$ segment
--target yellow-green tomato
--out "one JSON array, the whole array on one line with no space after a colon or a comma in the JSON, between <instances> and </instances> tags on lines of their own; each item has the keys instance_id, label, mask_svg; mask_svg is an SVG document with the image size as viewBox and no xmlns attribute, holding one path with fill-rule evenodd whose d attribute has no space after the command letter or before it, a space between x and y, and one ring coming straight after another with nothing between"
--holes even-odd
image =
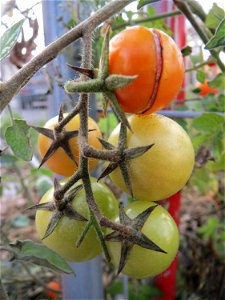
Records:
<instances>
[{"instance_id":1,"label":"yellow-green tomato","mask_svg":"<svg viewBox=\"0 0 225 300\"><path fill-rule=\"evenodd\" d=\"M159 205L153 211L147 219L141 231L144 234L163 250L167 252L166 254L143 248L135 244L128 255L128 258L124 268L123 267L122 273L134 278L140 278L153 277L161 273L167 269L174 259L177 253L179 245L179 233L176 224L170 215L163 207ZM149 207L155 205L155 203L147 201L142 201L135 201L127 206L125 210L128 216L132 219L134 218ZM121 243L119 242L109 242L107 243L110 255L111 255L113 264L118 267L120 259ZM115 222L119 222L119 218L117 218Z\"/></svg>"},{"instance_id":2,"label":"yellow-green tomato","mask_svg":"<svg viewBox=\"0 0 225 300\"><path fill-rule=\"evenodd\" d=\"M81 244L77 249L76 244L87 223L86 221L79 221L71 219L65 216L63 216L52 233L48 237L43 240L44 244L55 251L68 261L80 262L89 260L99 255L102 251L101 246L96 233L93 227L88 231L88 233ZM103 214L110 219L114 219L118 213L118 203L113 194L104 183L97 183L96 179L92 178L91 183L93 192L97 205L101 212ZM38 210L36 214L36 229L41 239L44 235L52 216L52 212L45 210ZM76 195L72 201L73 208L80 214L89 220L89 210L86 201L84 189L81 189ZM53 187L44 195L40 202L41 203L52 201L53 197ZM79 180L75 185L83 183ZM68 179L61 181L62 185Z\"/></svg>"},{"instance_id":3,"label":"yellow-green tomato","mask_svg":"<svg viewBox=\"0 0 225 300\"><path fill-rule=\"evenodd\" d=\"M153 114L143 116L133 115L128 118L128 120L133 132L127 130L127 147L130 148L154 144L154 146L144 154L129 161L129 172L134 195L135 199L154 201L164 199L174 194L183 188L190 176L194 165L194 150L190 138L181 126L171 119L161 115ZM119 168L116 168L110 175L112 181L122 190L129 193L125 184ZM118 125L111 134L109 138L110 143L117 146L119 134L120 125Z\"/></svg>"}]
</instances>

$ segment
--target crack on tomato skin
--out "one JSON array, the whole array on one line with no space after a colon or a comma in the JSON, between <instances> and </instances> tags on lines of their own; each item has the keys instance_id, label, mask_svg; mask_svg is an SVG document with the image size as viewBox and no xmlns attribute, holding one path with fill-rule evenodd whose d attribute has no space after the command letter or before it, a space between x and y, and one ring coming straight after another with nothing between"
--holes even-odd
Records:
<instances>
[{"instance_id":1,"label":"crack on tomato skin","mask_svg":"<svg viewBox=\"0 0 225 300\"><path fill-rule=\"evenodd\" d=\"M154 84L152 93L145 107L142 111L138 112L138 114L143 114L146 112L154 105L157 95L162 74L163 68L163 50L161 37L159 33L155 30L154 29L152 30L155 44L156 54L156 67Z\"/></svg>"}]
</instances>

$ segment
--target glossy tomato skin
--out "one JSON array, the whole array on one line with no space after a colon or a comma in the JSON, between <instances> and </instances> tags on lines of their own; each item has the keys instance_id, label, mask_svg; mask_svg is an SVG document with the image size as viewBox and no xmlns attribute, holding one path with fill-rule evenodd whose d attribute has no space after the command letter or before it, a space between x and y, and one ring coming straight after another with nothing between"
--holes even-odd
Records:
<instances>
[{"instance_id":1,"label":"glossy tomato skin","mask_svg":"<svg viewBox=\"0 0 225 300\"><path fill-rule=\"evenodd\" d=\"M113 37L110 42L109 63L110 74L134 75L138 75L137 79L129 85L119 89L115 92L118 100L124 111L128 113L134 113L139 114L143 113L148 114L156 111L165 107L168 103L172 101L177 94L183 81L184 75L184 68L183 59L180 51L173 40L165 33L157 29L148 28L141 26L135 26L122 31ZM156 78L156 73L160 70L161 75L158 81ZM153 97L154 89L156 89L156 96ZM150 100L152 96L154 100Z\"/></svg>"},{"instance_id":2,"label":"glossy tomato skin","mask_svg":"<svg viewBox=\"0 0 225 300\"><path fill-rule=\"evenodd\" d=\"M79 221L70 219L67 217L63 217L58 224L51 235L50 235L42 241L44 244L58 253L66 260L71 261L80 262L89 260L100 254L102 249L95 231L92 227L80 246L77 249L76 243L84 229L87 222ZM112 193L105 184L99 183L92 177L92 188L98 207L103 214L110 219L114 219L118 213L118 205L117 201ZM43 237L52 215L52 212L42 210L38 210L36 214L36 229L41 239ZM83 216L89 219L89 212L85 198L85 193L83 188L78 193L73 200L72 204L75 210ZM43 197L39 203L44 203L53 200L53 189L50 189ZM66 179L60 182L65 183ZM77 184L82 184L79 180Z\"/></svg>"},{"instance_id":3,"label":"glossy tomato skin","mask_svg":"<svg viewBox=\"0 0 225 300\"><path fill-rule=\"evenodd\" d=\"M173 219L163 207L159 205L155 208L146 221L141 231L162 249L168 253L166 254L143 248L137 245L134 245L128 257L128 259L122 273L135 278L140 278L153 277L161 273L167 269L174 259L177 253L179 245L179 233L176 224ZM134 218L149 207L156 204L152 202L138 200L140 201L135 201L128 205L125 210L128 216L133 219ZM108 242L108 248L114 264L117 268L120 260L120 254L121 246L120 242ZM118 222L119 218L115 221Z\"/></svg>"},{"instance_id":4,"label":"glossy tomato skin","mask_svg":"<svg viewBox=\"0 0 225 300\"><path fill-rule=\"evenodd\" d=\"M165 199L183 188L190 176L194 165L194 150L190 138L180 125L174 121L164 116L155 114L141 116L137 115L131 115L128 119L133 132L127 131L127 147L130 148L154 144L154 146L144 154L136 158L129 161L129 172L134 195L136 199L155 201ZM127 188L121 175L120 169L116 168L110 175L112 181L123 191L128 192ZM118 125L111 134L108 141L113 145L117 145L120 125Z\"/></svg>"},{"instance_id":5,"label":"glossy tomato skin","mask_svg":"<svg viewBox=\"0 0 225 300\"><path fill-rule=\"evenodd\" d=\"M56 150L56 152L46 161L45 165L54 172L60 175L65 176L71 176L77 169L77 165L69 157L61 147ZM92 146L97 149L103 149L98 139L103 137L97 124L93 119L89 117L88 120L88 128L95 130L88 132L88 143ZM39 152L42 158L43 158L45 154L49 148L52 142L52 140L45 136L39 133L38 142L38 146ZM78 141L79 143L78 137L74 137L69 140L69 144L71 148L73 154L77 162L79 162L79 152ZM70 131L79 130L80 124L80 119L77 114L70 122L66 124L65 129L66 131ZM45 124L45 128L53 129L57 125L58 121L58 116L52 118ZM89 166L90 170L94 169L98 162L98 160L90 158L89 161ZM65 116L68 114L64 114L64 118Z\"/></svg>"}]
</instances>

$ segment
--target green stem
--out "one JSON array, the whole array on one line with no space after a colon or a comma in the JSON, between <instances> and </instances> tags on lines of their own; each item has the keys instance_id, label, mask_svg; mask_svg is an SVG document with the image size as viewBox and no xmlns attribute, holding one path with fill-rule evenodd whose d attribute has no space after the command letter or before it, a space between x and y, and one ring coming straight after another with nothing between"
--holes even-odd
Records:
<instances>
[{"instance_id":1,"label":"green stem","mask_svg":"<svg viewBox=\"0 0 225 300\"><path fill-rule=\"evenodd\" d=\"M94 93L101 92L103 88L104 84L104 81L99 79L91 79L93 80L81 81L69 81L65 83L64 87L66 92L69 93Z\"/></svg>"},{"instance_id":2,"label":"green stem","mask_svg":"<svg viewBox=\"0 0 225 300\"><path fill-rule=\"evenodd\" d=\"M97 218L95 216L91 211L91 216L93 225L95 229L97 235L99 239L105 255L105 257L108 262L110 262L111 258L108 252L108 251L105 240L104 241L104 236L102 232L102 230Z\"/></svg>"},{"instance_id":3,"label":"green stem","mask_svg":"<svg viewBox=\"0 0 225 300\"><path fill-rule=\"evenodd\" d=\"M202 40L205 44L208 42L208 37L206 33L202 27L200 26L196 20L196 19L189 7L185 1L177 0L173 0L175 4L186 17L189 21ZM212 56L213 57L214 57L218 65L222 72L225 72L225 66L221 60L218 54L215 50L209 50Z\"/></svg>"},{"instance_id":4,"label":"green stem","mask_svg":"<svg viewBox=\"0 0 225 300\"><path fill-rule=\"evenodd\" d=\"M127 22L124 23L118 26L112 27L113 30L118 30L130 25L138 24L143 23L150 21L154 21L156 20L163 19L183 14L178 10L177 10L175 11L174 11L150 17L141 19L139 20L135 20Z\"/></svg>"},{"instance_id":5,"label":"green stem","mask_svg":"<svg viewBox=\"0 0 225 300\"><path fill-rule=\"evenodd\" d=\"M216 61L214 60L208 60L200 64L196 65L193 67L185 70L185 72L189 72L197 70L202 67L209 64L209 63L214 62Z\"/></svg>"},{"instance_id":6,"label":"green stem","mask_svg":"<svg viewBox=\"0 0 225 300\"><path fill-rule=\"evenodd\" d=\"M34 201L32 200L32 196L29 189L28 188L25 183L21 170L18 166L16 162L14 165L14 169L19 179L23 192L24 197L28 200L28 205L30 206L34 204Z\"/></svg>"}]
</instances>

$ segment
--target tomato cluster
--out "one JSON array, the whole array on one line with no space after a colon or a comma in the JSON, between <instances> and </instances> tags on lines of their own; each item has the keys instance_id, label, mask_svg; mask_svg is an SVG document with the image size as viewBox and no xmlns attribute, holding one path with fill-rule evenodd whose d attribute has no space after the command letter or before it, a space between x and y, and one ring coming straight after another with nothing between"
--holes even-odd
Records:
<instances>
[{"instance_id":1,"label":"tomato cluster","mask_svg":"<svg viewBox=\"0 0 225 300\"><path fill-rule=\"evenodd\" d=\"M132 75L138 75L137 79L128 85L115 91L118 101L124 112L133 113L128 119L131 130L127 130L127 149L138 148L148 145L152 145L151 149L140 156L134 157L127 162L133 195L135 200L125 208L126 217L132 221L148 209L155 205L154 201L165 199L180 190L185 185L191 174L194 163L194 152L190 139L185 131L174 121L164 116L152 113L166 106L176 96L183 81L184 69L181 53L171 38L159 30L137 26L124 30L112 38L109 49L109 74ZM122 272L132 277L141 278L149 276L154 276L164 271L170 265L177 253L179 244L179 235L177 227L173 219L163 207L158 205L149 215L140 231L147 238L148 238L165 252L157 251L134 244L130 250L127 260ZM91 227L80 246L76 246L90 219L90 213L85 197L84 189L80 189L71 202L72 206L86 221L75 220L64 215L59 221L53 232L43 239L43 243L56 251L68 261L85 261L93 258L101 253L101 246L94 228ZM79 136L73 136L67 141L72 154L68 153L63 146L58 148L45 162L48 167L58 174L65 176L71 176L77 169L79 162ZM91 179L91 185L96 203L102 215L115 222L121 222L118 203L113 194L104 184ZM39 234L42 238L48 229L53 214L52 210L38 210L36 216L36 226ZM102 136L97 124L89 117L88 124L88 144L99 151L103 144L99 140ZM123 244L122 240L118 241L107 240L108 249L114 264L119 265ZM124 179L124 173L117 167L110 173L111 181L123 191L129 194L131 189L128 189ZM52 140L47 136L40 134L39 139L39 148L41 156L45 157L51 146ZM120 143L119 139L121 128L120 123L114 130L105 144L116 147ZM64 128L64 132L79 131L80 123L79 116L75 116ZM54 191L52 187L42 198L40 204L46 203L54 199ZM46 123L45 128L55 130L58 120L57 116ZM97 159L89 159L89 170L93 169L97 163ZM106 236L110 236L111 229L102 229ZM60 182L62 186L67 182L68 178ZM79 185L79 180L72 188Z\"/></svg>"}]
</instances>

